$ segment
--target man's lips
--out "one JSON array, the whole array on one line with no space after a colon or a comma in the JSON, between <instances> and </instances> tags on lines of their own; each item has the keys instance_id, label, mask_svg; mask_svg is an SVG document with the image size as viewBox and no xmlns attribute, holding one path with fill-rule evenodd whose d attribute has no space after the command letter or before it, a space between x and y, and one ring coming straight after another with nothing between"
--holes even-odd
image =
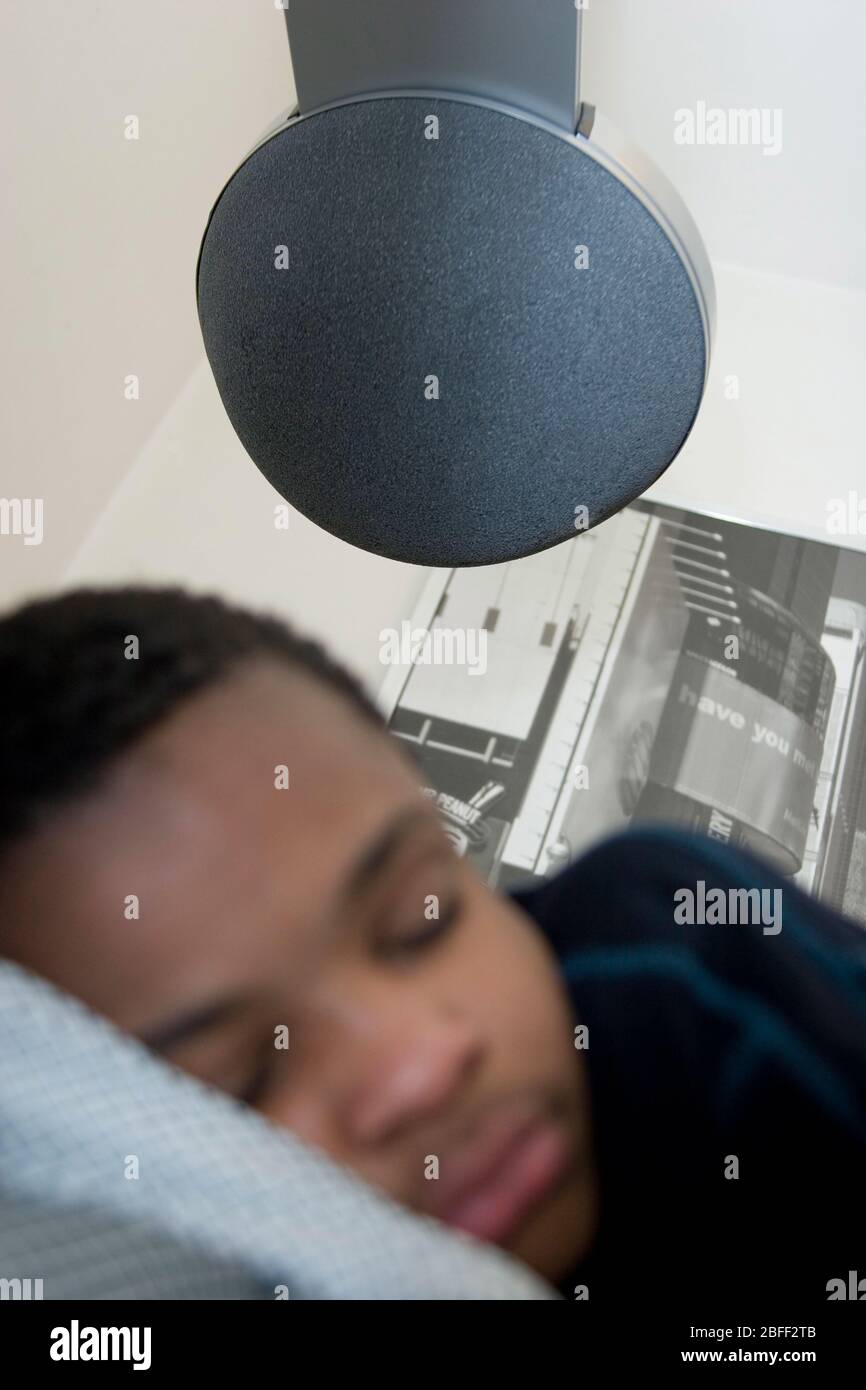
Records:
<instances>
[{"instance_id":1,"label":"man's lips","mask_svg":"<svg viewBox=\"0 0 866 1390\"><path fill-rule=\"evenodd\" d=\"M478 1144L456 1159L452 1168L444 1154L433 1214L446 1223L486 1241L501 1243L562 1176L570 1160L570 1146L564 1126L543 1116L525 1117L519 1120L502 1121L489 1127Z\"/></svg>"}]
</instances>

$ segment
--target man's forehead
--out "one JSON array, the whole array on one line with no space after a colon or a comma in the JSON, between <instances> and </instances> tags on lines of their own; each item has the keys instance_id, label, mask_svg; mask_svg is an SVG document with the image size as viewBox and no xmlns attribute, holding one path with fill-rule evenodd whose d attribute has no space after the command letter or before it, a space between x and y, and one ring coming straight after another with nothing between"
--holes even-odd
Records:
<instances>
[{"instance_id":1,"label":"man's forehead","mask_svg":"<svg viewBox=\"0 0 866 1390\"><path fill-rule=\"evenodd\" d=\"M292 790L292 772L307 795L314 796L318 785L333 801L341 785L352 779L412 779L412 773L402 752L384 727L379 728L356 711L348 699L309 675L273 661L260 661L240 668L228 678L190 697L136 743L131 756L165 760L218 780L221 774L249 781L274 777L281 766L287 767L288 790ZM314 769L327 768L327 777L317 784Z\"/></svg>"}]
</instances>

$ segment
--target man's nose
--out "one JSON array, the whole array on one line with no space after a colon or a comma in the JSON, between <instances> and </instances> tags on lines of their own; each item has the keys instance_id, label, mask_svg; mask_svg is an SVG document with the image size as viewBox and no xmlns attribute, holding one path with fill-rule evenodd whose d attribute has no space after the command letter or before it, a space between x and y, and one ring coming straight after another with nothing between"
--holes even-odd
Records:
<instances>
[{"instance_id":1,"label":"man's nose","mask_svg":"<svg viewBox=\"0 0 866 1390\"><path fill-rule=\"evenodd\" d=\"M331 1151L375 1147L444 1110L471 1081L483 1061L485 1043L477 1026L461 1010L447 1002L407 998L404 985L364 990L329 999L317 1022L327 1038L326 1049L317 1048L318 1064L307 1073L304 1094L296 1090L292 1106L294 1118L286 1116L284 1124Z\"/></svg>"},{"instance_id":2,"label":"man's nose","mask_svg":"<svg viewBox=\"0 0 866 1390\"><path fill-rule=\"evenodd\" d=\"M344 1123L348 1135L355 1144L373 1145L387 1140L404 1128L419 1123L445 1109L477 1070L483 1051L482 1043L470 1025L453 1016L445 1015L417 1020L406 1020L405 1026L392 1028L365 1062L345 1106Z\"/></svg>"}]
</instances>

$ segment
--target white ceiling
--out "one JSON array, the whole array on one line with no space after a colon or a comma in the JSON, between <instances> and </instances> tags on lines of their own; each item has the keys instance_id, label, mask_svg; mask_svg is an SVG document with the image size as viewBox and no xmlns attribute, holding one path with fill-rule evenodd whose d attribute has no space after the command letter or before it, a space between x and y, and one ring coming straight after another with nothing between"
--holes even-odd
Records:
<instances>
[{"instance_id":1,"label":"white ceiling","mask_svg":"<svg viewBox=\"0 0 866 1390\"><path fill-rule=\"evenodd\" d=\"M866 288L866 6L855 0L681 0L590 0L584 26L583 97L596 103L662 166L686 198L715 260L850 287ZM674 112L700 101L709 107L782 109L782 150L778 156L765 156L759 147L687 146L673 143Z\"/></svg>"}]
</instances>

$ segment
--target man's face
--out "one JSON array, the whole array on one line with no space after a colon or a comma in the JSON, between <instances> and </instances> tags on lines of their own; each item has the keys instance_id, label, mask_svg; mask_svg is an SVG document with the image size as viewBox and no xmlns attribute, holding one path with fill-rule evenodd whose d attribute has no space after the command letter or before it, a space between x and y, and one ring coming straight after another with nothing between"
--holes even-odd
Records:
<instances>
[{"instance_id":1,"label":"man's face","mask_svg":"<svg viewBox=\"0 0 866 1390\"><path fill-rule=\"evenodd\" d=\"M188 701L114 762L98 789L56 810L38 831L11 847L0 874L4 953L55 982L187 1071L243 1100L407 1205L505 1247L553 1281L568 1271L588 1242L594 1220L585 1085L569 1002L547 943L518 907L490 890L453 850L403 751L359 715L343 697L305 675L262 660Z\"/></svg>"}]
</instances>

